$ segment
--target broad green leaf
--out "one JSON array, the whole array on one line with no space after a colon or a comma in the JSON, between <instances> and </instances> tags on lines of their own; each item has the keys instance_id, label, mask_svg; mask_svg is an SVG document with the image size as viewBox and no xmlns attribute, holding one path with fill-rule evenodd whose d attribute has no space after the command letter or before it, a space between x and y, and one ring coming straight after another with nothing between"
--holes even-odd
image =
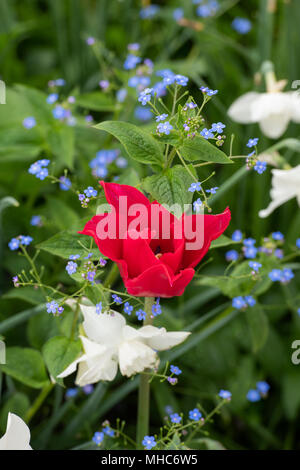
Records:
<instances>
[{"instance_id":1,"label":"broad green leaf","mask_svg":"<svg viewBox=\"0 0 300 470\"><path fill-rule=\"evenodd\" d=\"M100 253L98 248L93 244L94 248L90 249L92 239L88 236L75 233L72 231L62 231L45 241L39 244L37 248L48 252L61 258L68 259L70 255L75 254L80 254L81 257L87 256L87 253L91 252L93 254L92 259L99 259Z\"/></svg>"},{"instance_id":2,"label":"broad green leaf","mask_svg":"<svg viewBox=\"0 0 300 470\"><path fill-rule=\"evenodd\" d=\"M234 163L226 155L226 154L219 149L214 145L209 142L204 138L197 135L194 139L185 139L183 144L180 148L180 151L184 159L191 161L195 161L199 160L209 162L219 163L223 164L230 163Z\"/></svg>"},{"instance_id":3,"label":"broad green leaf","mask_svg":"<svg viewBox=\"0 0 300 470\"><path fill-rule=\"evenodd\" d=\"M298 411L300 407L300 395L299 391L300 387L300 378L299 371L296 366L295 369L288 372L282 377L282 402L286 417L291 420L296 418Z\"/></svg>"},{"instance_id":4,"label":"broad green leaf","mask_svg":"<svg viewBox=\"0 0 300 470\"><path fill-rule=\"evenodd\" d=\"M188 191L189 186L194 180L187 170L182 165L177 165L167 170L163 174L159 174L148 177L142 183L144 190L151 194L152 197L160 203L170 205L178 204L183 211L184 207L184 204L191 204L193 196L191 192ZM194 170L193 169L190 165L190 169L193 174Z\"/></svg>"},{"instance_id":5,"label":"broad green leaf","mask_svg":"<svg viewBox=\"0 0 300 470\"><path fill-rule=\"evenodd\" d=\"M95 111L109 112L113 111L121 105L116 104L112 98L106 94L99 92L91 92L87 93L77 96L76 97L76 105Z\"/></svg>"},{"instance_id":6,"label":"broad green leaf","mask_svg":"<svg viewBox=\"0 0 300 470\"><path fill-rule=\"evenodd\" d=\"M30 403L29 399L26 394L19 392L15 392L2 406L0 417L0 428L1 434L5 432L6 428L8 414L9 412L13 413L17 415L21 418L24 419L26 413L30 407Z\"/></svg>"},{"instance_id":7,"label":"broad green leaf","mask_svg":"<svg viewBox=\"0 0 300 470\"><path fill-rule=\"evenodd\" d=\"M107 132L111 134L121 142L130 157L142 163L158 166L162 167L163 155L159 143L150 135L135 125L125 122L120 121L116 122L112 121L105 121L95 126L96 128Z\"/></svg>"},{"instance_id":8,"label":"broad green leaf","mask_svg":"<svg viewBox=\"0 0 300 470\"><path fill-rule=\"evenodd\" d=\"M47 138L52 152L57 159L57 162L61 164L61 166L66 166L71 169L73 168L74 155L75 151L74 144L74 132L73 128L62 123L61 122L49 131Z\"/></svg>"},{"instance_id":9,"label":"broad green leaf","mask_svg":"<svg viewBox=\"0 0 300 470\"><path fill-rule=\"evenodd\" d=\"M27 335L30 345L34 348L40 350L46 342L52 337L61 334L59 327L61 324L61 318L54 317L53 315L47 313L45 308L45 311L35 316L30 318L27 327Z\"/></svg>"},{"instance_id":10,"label":"broad green leaf","mask_svg":"<svg viewBox=\"0 0 300 470\"><path fill-rule=\"evenodd\" d=\"M10 290L3 295L3 298L10 299L20 299L34 305L38 305L42 303L45 299L40 290L38 290L33 287L26 286L19 289L14 288Z\"/></svg>"},{"instance_id":11,"label":"broad green leaf","mask_svg":"<svg viewBox=\"0 0 300 470\"><path fill-rule=\"evenodd\" d=\"M34 388L41 388L48 384L49 380L47 376L42 356L39 351L30 348L12 347L6 348L6 364L0 366L0 370L10 376L28 386Z\"/></svg>"},{"instance_id":12,"label":"broad green leaf","mask_svg":"<svg viewBox=\"0 0 300 470\"><path fill-rule=\"evenodd\" d=\"M249 295L256 282L251 275L251 270L249 266L247 261L245 261L235 267L232 272L230 276L201 276L197 284L202 285L206 285L214 287L218 287L224 294L232 298L239 295Z\"/></svg>"},{"instance_id":13,"label":"broad green leaf","mask_svg":"<svg viewBox=\"0 0 300 470\"><path fill-rule=\"evenodd\" d=\"M212 241L210 248L211 249L223 247L231 245L236 245L241 243L239 242L235 242L230 238L224 235L219 236L216 240Z\"/></svg>"},{"instance_id":14,"label":"broad green leaf","mask_svg":"<svg viewBox=\"0 0 300 470\"><path fill-rule=\"evenodd\" d=\"M223 295L228 295L229 297L228 283L230 279L229 276L202 276L200 275L198 280L196 282L197 285L201 285L215 287L217 288L225 294Z\"/></svg>"},{"instance_id":15,"label":"broad green leaf","mask_svg":"<svg viewBox=\"0 0 300 470\"><path fill-rule=\"evenodd\" d=\"M72 229L70 228L75 227L78 222L78 214L65 203L61 200L50 196L47 200L47 213L52 224L57 226L59 230Z\"/></svg>"},{"instance_id":16,"label":"broad green leaf","mask_svg":"<svg viewBox=\"0 0 300 470\"><path fill-rule=\"evenodd\" d=\"M0 113L0 127L9 129L12 126L18 125L22 126L23 119L29 116L34 116L38 124L49 123L54 121L51 110L51 106L46 101L46 94L38 90L22 85L18 85L13 88L7 88L6 93L6 99L5 112ZM27 130L27 134L32 134L31 130ZM34 134L34 129L32 129L32 130Z\"/></svg>"},{"instance_id":17,"label":"broad green leaf","mask_svg":"<svg viewBox=\"0 0 300 470\"><path fill-rule=\"evenodd\" d=\"M256 352L263 347L266 341L268 336L269 324L268 319L262 308L258 303L253 307L247 309L246 314L248 325L250 329L250 334L252 339L252 343L253 351Z\"/></svg>"},{"instance_id":18,"label":"broad green leaf","mask_svg":"<svg viewBox=\"0 0 300 470\"><path fill-rule=\"evenodd\" d=\"M43 348L43 355L46 364L50 373L59 383L63 383L62 379L57 379L57 376L79 356L81 351L81 340L75 341L70 339L63 336L55 336L47 341Z\"/></svg>"},{"instance_id":19,"label":"broad green leaf","mask_svg":"<svg viewBox=\"0 0 300 470\"><path fill-rule=\"evenodd\" d=\"M180 134L174 131L172 131L169 135L165 135L165 134L160 135L154 134L154 137L158 142L166 144L169 144L176 147L179 147L182 142L182 140Z\"/></svg>"},{"instance_id":20,"label":"broad green leaf","mask_svg":"<svg viewBox=\"0 0 300 470\"><path fill-rule=\"evenodd\" d=\"M224 446L219 442L210 438L201 438L194 441L192 441L191 446L192 449L197 448L195 449L212 450L226 450ZM195 447L193 444L194 442L196 445Z\"/></svg>"},{"instance_id":21,"label":"broad green leaf","mask_svg":"<svg viewBox=\"0 0 300 470\"><path fill-rule=\"evenodd\" d=\"M206 285L219 288L224 294L232 298L233 297L241 295L247 295L252 294L259 295L265 291L269 287L270 283L268 276L268 272L272 269L278 266L278 260L275 260L270 257L263 260L263 268L260 269L260 274L261 278L258 281L253 278L251 274L251 269L248 261L244 261L235 267L229 276L200 276L199 280L195 282L200 285Z\"/></svg>"},{"instance_id":22,"label":"broad green leaf","mask_svg":"<svg viewBox=\"0 0 300 470\"><path fill-rule=\"evenodd\" d=\"M41 151L40 147L36 145L24 144L17 144L15 145L0 146L0 163L20 162L33 160L35 158L39 155Z\"/></svg>"},{"instance_id":23,"label":"broad green leaf","mask_svg":"<svg viewBox=\"0 0 300 470\"><path fill-rule=\"evenodd\" d=\"M138 174L134 169L130 168L129 168L120 174L120 178L118 179L118 183L120 184L124 184L137 187L136 186L140 183L140 179Z\"/></svg>"},{"instance_id":24,"label":"broad green leaf","mask_svg":"<svg viewBox=\"0 0 300 470\"><path fill-rule=\"evenodd\" d=\"M27 103L27 116L34 116L39 124L51 124L55 122L52 112L52 106L47 103L47 95L43 92L34 88L27 86L18 84L15 88L19 94L19 100L25 98Z\"/></svg>"}]
</instances>

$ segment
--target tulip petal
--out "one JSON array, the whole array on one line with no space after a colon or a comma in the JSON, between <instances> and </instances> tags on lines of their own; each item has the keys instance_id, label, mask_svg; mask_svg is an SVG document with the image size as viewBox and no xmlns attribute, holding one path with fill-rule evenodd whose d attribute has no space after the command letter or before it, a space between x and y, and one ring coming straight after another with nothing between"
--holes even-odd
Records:
<instances>
[{"instance_id":1,"label":"tulip petal","mask_svg":"<svg viewBox=\"0 0 300 470\"><path fill-rule=\"evenodd\" d=\"M172 253L165 253L164 252L159 261L165 264L175 273L177 273L179 268L180 268L181 261L184 250L185 243L184 239L180 239L182 240L174 240L173 243L175 247L176 247L174 252Z\"/></svg>"},{"instance_id":2,"label":"tulip petal","mask_svg":"<svg viewBox=\"0 0 300 470\"><path fill-rule=\"evenodd\" d=\"M99 181L104 190L106 198L109 204L113 205L117 213L119 212L119 198L124 195L127 199L127 206L128 210L133 204L140 204L144 205L148 208L150 206L150 202L147 198L143 193L132 186L114 183L107 183L104 181Z\"/></svg>"},{"instance_id":3,"label":"tulip petal","mask_svg":"<svg viewBox=\"0 0 300 470\"><path fill-rule=\"evenodd\" d=\"M185 269L175 276L174 276L169 268L166 265L160 264L152 267L142 273L137 277L133 279L128 279L125 283L128 293L135 296L156 297L168 297L179 296L183 294L185 288L193 278L194 274L194 269Z\"/></svg>"},{"instance_id":4,"label":"tulip petal","mask_svg":"<svg viewBox=\"0 0 300 470\"><path fill-rule=\"evenodd\" d=\"M15 414L9 412L8 415L6 432L0 440L0 450L32 450L29 444L30 440L30 431L28 427L25 423L20 417Z\"/></svg>"},{"instance_id":5,"label":"tulip petal","mask_svg":"<svg viewBox=\"0 0 300 470\"><path fill-rule=\"evenodd\" d=\"M188 218L192 218L192 226L194 232L197 227L197 223L203 227L203 246L199 249L187 249L187 243L189 244L193 243L196 237L190 239L186 239L186 243L185 250L183 254L182 262L181 267L182 269L195 267L197 265L207 252L209 248L212 241L216 239L225 231L229 224L231 218L231 214L229 208L226 208L224 212L220 214L214 215L188 215L190 216L183 215L185 221ZM198 220L196 219L201 218Z\"/></svg>"},{"instance_id":6,"label":"tulip petal","mask_svg":"<svg viewBox=\"0 0 300 470\"><path fill-rule=\"evenodd\" d=\"M129 231L126 239L123 240L123 250L122 257L127 267L128 272L127 277L132 278L134 278L141 274L144 271L148 269L152 266L160 264L160 261L156 257L149 245L149 240L144 239L140 238L135 239L133 238L137 232ZM122 276L124 280L126 277Z\"/></svg>"},{"instance_id":7,"label":"tulip petal","mask_svg":"<svg viewBox=\"0 0 300 470\"><path fill-rule=\"evenodd\" d=\"M122 248L122 241L118 237L118 226L116 222L116 234L110 234L110 237L105 238L103 233L102 237L99 229L99 225L104 219L108 227L111 225L110 221L114 216L113 212L112 214L105 214L94 216L91 220L87 222L83 230L78 232L80 234L87 235L93 237L101 253L109 258L114 261L118 260L121 256ZM98 231L96 230L98 225Z\"/></svg>"}]
</instances>

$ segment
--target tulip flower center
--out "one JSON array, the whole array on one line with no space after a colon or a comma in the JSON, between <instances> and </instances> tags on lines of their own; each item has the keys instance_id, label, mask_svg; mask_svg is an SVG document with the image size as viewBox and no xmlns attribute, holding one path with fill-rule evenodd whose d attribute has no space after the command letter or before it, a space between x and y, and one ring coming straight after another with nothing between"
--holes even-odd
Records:
<instances>
[{"instance_id":1,"label":"tulip flower center","mask_svg":"<svg viewBox=\"0 0 300 470\"><path fill-rule=\"evenodd\" d=\"M173 244L172 240L168 239L152 239L150 242L150 247L156 257L159 258L165 253L169 253L174 251L173 248Z\"/></svg>"}]
</instances>

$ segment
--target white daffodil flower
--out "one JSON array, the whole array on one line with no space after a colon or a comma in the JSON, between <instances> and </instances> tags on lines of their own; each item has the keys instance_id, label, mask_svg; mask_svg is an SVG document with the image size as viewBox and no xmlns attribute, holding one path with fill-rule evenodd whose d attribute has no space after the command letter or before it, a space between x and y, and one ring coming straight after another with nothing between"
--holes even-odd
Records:
<instances>
[{"instance_id":1,"label":"white daffodil flower","mask_svg":"<svg viewBox=\"0 0 300 470\"><path fill-rule=\"evenodd\" d=\"M229 117L235 121L243 124L256 123L258 122L261 130L267 137L274 139L279 138L286 130L290 121L300 123L300 99L297 92L269 92L265 93L249 92L238 98L230 107L228 111Z\"/></svg>"},{"instance_id":2,"label":"white daffodil flower","mask_svg":"<svg viewBox=\"0 0 300 470\"><path fill-rule=\"evenodd\" d=\"M272 200L267 208L259 212L259 216L262 218L269 216L275 209L289 200L296 197L300 207L300 165L299 165L291 169L287 170L272 169L272 187L270 191L270 195Z\"/></svg>"},{"instance_id":3,"label":"white daffodil flower","mask_svg":"<svg viewBox=\"0 0 300 470\"><path fill-rule=\"evenodd\" d=\"M13 413L9 413L8 416L6 432L0 440L0 450L32 450L29 444L30 440L30 431L28 427L25 423L20 417Z\"/></svg>"},{"instance_id":4,"label":"white daffodil flower","mask_svg":"<svg viewBox=\"0 0 300 470\"><path fill-rule=\"evenodd\" d=\"M146 369L154 367L157 361L156 351L166 350L181 343L189 336L190 332L167 332L165 328L159 328L149 325L136 329L126 324L125 318L117 312L113 311L106 313L97 314L94 306L80 305L84 318L83 326L86 336L80 336L83 346L84 354L70 364L58 377L63 378L75 372L78 364L76 384L81 387L85 385L95 383L102 380L111 381L115 378L119 366L122 375L129 377Z\"/></svg>"},{"instance_id":5,"label":"white daffodil flower","mask_svg":"<svg viewBox=\"0 0 300 470\"><path fill-rule=\"evenodd\" d=\"M286 80L277 81L274 74L272 64L266 62L264 65L267 89L267 93L248 92L237 99L230 107L227 114L235 121L243 124L258 123L262 132L268 137L275 139L280 137L286 130L290 121L300 123L300 98L299 93L295 91L289 92L281 92L286 84Z\"/></svg>"}]
</instances>

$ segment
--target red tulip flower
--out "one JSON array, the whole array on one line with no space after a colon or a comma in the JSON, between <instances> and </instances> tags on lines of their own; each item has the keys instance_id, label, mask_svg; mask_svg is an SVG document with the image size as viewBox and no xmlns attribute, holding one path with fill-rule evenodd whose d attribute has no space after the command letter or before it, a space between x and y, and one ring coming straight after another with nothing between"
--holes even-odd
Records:
<instances>
[{"instance_id":1,"label":"red tulip flower","mask_svg":"<svg viewBox=\"0 0 300 470\"><path fill-rule=\"evenodd\" d=\"M143 193L131 186L112 183L100 182L104 190L106 198L112 212L94 216L85 226L83 231L78 233L92 236L98 246L101 253L117 263L129 295L151 297L170 297L182 295L186 287L192 279L195 273L194 269L207 252L212 241L218 238L225 230L229 224L231 216L229 208L219 215L188 215L184 214L178 219L157 202L150 202ZM201 243L196 243L199 230L197 227L201 227L202 237ZM135 208L141 208L137 211L143 214L137 217ZM127 208L120 202L125 199ZM186 234L188 226L191 234Z\"/></svg>"}]
</instances>

